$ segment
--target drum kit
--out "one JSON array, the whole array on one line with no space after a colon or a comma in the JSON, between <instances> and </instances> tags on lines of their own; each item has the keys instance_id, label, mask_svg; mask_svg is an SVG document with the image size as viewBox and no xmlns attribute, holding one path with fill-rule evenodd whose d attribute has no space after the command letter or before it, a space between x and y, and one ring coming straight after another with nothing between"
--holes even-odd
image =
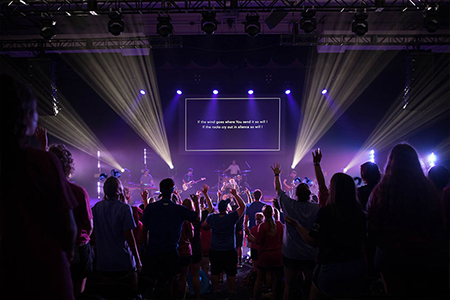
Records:
<instances>
[{"instance_id":1,"label":"drum kit","mask_svg":"<svg viewBox=\"0 0 450 300\"><path fill-rule=\"evenodd\" d=\"M221 170L215 170L214 172L218 174L218 182L217 186L220 191L225 194L228 194L230 189L236 189L239 194L245 193L245 188L251 189L247 181L248 179L248 175L252 170L245 170L238 174L233 176L226 174Z\"/></svg>"}]
</instances>

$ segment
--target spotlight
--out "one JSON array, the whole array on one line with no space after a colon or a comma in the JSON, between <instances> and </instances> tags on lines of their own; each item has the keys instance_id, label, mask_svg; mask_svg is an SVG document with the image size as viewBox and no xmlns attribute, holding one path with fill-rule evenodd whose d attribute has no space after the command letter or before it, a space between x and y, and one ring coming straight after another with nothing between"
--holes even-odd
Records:
<instances>
[{"instance_id":1,"label":"spotlight","mask_svg":"<svg viewBox=\"0 0 450 300\"><path fill-rule=\"evenodd\" d=\"M156 19L158 20L157 27L157 34L161 36L162 38L166 38L170 36L173 32L173 26L170 22L171 20L170 16L166 16L162 17L160 16Z\"/></svg>"},{"instance_id":2,"label":"spotlight","mask_svg":"<svg viewBox=\"0 0 450 300\"><path fill-rule=\"evenodd\" d=\"M119 11L112 11L112 9L109 13L109 19L110 19L108 23L108 30L111 34L115 36L119 36L124 30L125 26L123 20L122 22L123 17L122 13Z\"/></svg>"},{"instance_id":3,"label":"spotlight","mask_svg":"<svg viewBox=\"0 0 450 300\"><path fill-rule=\"evenodd\" d=\"M142 90L141 88L140 93L141 95L145 95L146 94L145 90Z\"/></svg>"},{"instance_id":4,"label":"spotlight","mask_svg":"<svg viewBox=\"0 0 450 300\"><path fill-rule=\"evenodd\" d=\"M300 21L300 29L301 29L306 33L310 33L316 29L317 23L316 19L315 18L315 13L317 13L313 10L309 10L309 9L303 12L302 13L302 17Z\"/></svg>"},{"instance_id":5,"label":"spotlight","mask_svg":"<svg viewBox=\"0 0 450 300\"><path fill-rule=\"evenodd\" d=\"M179 89L175 92L179 95L181 95L183 92Z\"/></svg>"},{"instance_id":6,"label":"spotlight","mask_svg":"<svg viewBox=\"0 0 450 300\"><path fill-rule=\"evenodd\" d=\"M55 30L54 26L56 25L56 20L55 22L52 18L42 19L42 24L40 30L40 34L44 39L49 40L55 35Z\"/></svg>"},{"instance_id":7,"label":"spotlight","mask_svg":"<svg viewBox=\"0 0 450 300\"><path fill-rule=\"evenodd\" d=\"M424 20L423 26L428 32L432 33L436 32L439 28L439 22L437 16L437 8L432 8L428 6L423 12Z\"/></svg>"},{"instance_id":8,"label":"spotlight","mask_svg":"<svg viewBox=\"0 0 450 300\"><path fill-rule=\"evenodd\" d=\"M254 93L254 92L251 88L249 91L248 89L248 94L251 95L255 94Z\"/></svg>"},{"instance_id":9,"label":"spotlight","mask_svg":"<svg viewBox=\"0 0 450 300\"><path fill-rule=\"evenodd\" d=\"M359 36L363 36L364 34L368 32L368 23L366 20L368 16L366 13L356 13L352 22L352 32Z\"/></svg>"},{"instance_id":10,"label":"spotlight","mask_svg":"<svg viewBox=\"0 0 450 300\"><path fill-rule=\"evenodd\" d=\"M216 89L214 89L213 92L214 95L216 95L220 92Z\"/></svg>"},{"instance_id":11,"label":"spotlight","mask_svg":"<svg viewBox=\"0 0 450 300\"><path fill-rule=\"evenodd\" d=\"M369 155L369 161L373 163L375 163L375 158L374 154L375 156L375 152L374 150L370 150Z\"/></svg>"},{"instance_id":12,"label":"spotlight","mask_svg":"<svg viewBox=\"0 0 450 300\"><path fill-rule=\"evenodd\" d=\"M428 157L429 166L432 167L436 166L435 165L435 163L437 159L434 153L431 153Z\"/></svg>"},{"instance_id":13,"label":"spotlight","mask_svg":"<svg viewBox=\"0 0 450 300\"><path fill-rule=\"evenodd\" d=\"M213 34L217 29L217 25L218 23L216 19L215 20L216 14L216 12L210 11L205 11L201 13L203 18L201 22L201 29L207 34Z\"/></svg>"},{"instance_id":14,"label":"spotlight","mask_svg":"<svg viewBox=\"0 0 450 300\"><path fill-rule=\"evenodd\" d=\"M259 20L259 15L248 15L246 16L245 29L245 33L250 36L253 37L254 37L260 33L261 27Z\"/></svg>"},{"instance_id":15,"label":"spotlight","mask_svg":"<svg viewBox=\"0 0 450 300\"><path fill-rule=\"evenodd\" d=\"M327 93L327 89L323 89L321 93L323 94L321 95L325 95Z\"/></svg>"},{"instance_id":16,"label":"spotlight","mask_svg":"<svg viewBox=\"0 0 450 300\"><path fill-rule=\"evenodd\" d=\"M101 173L99 176L99 181L102 182L108 177L106 173Z\"/></svg>"},{"instance_id":17,"label":"spotlight","mask_svg":"<svg viewBox=\"0 0 450 300\"><path fill-rule=\"evenodd\" d=\"M120 178L121 174L121 172L119 170L113 169L111 171L111 176L118 178Z\"/></svg>"},{"instance_id":18,"label":"spotlight","mask_svg":"<svg viewBox=\"0 0 450 300\"><path fill-rule=\"evenodd\" d=\"M288 95L292 92L290 91L292 90L288 89L286 91L285 89L285 94Z\"/></svg>"},{"instance_id":19,"label":"spotlight","mask_svg":"<svg viewBox=\"0 0 450 300\"><path fill-rule=\"evenodd\" d=\"M343 171L343 173L347 173L348 169L346 168L344 168Z\"/></svg>"}]
</instances>

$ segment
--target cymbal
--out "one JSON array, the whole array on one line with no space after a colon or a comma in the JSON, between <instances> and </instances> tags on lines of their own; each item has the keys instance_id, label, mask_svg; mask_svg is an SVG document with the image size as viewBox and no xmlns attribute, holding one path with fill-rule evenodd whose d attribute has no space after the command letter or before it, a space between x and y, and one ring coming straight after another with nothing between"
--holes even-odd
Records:
<instances>
[{"instance_id":1,"label":"cymbal","mask_svg":"<svg viewBox=\"0 0 450 300\"><path fill-rule=\"evenodd\" d=\"M252 171L250 170L245 170L240 173L247 173Z\"/></svg>"}]
</instances>

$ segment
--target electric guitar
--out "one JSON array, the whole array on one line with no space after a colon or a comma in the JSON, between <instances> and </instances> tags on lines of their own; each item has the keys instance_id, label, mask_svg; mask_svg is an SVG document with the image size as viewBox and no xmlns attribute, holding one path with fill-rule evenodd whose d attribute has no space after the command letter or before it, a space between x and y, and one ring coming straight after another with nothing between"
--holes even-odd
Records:
<instances>
[{"instance_id":1,"label":"electric guitar","mask_svg":"<svg viewBox=\"0 0 450 300\"><path fill-rule=\"evenodd\" d=\"M193 185L198 183L199 182L206 180L206 178L202 178L199 180L195 181L193 180L186 183L183 183L182 187L183 191L185 191L191 188Z\"/></svg>"}]
</instances>

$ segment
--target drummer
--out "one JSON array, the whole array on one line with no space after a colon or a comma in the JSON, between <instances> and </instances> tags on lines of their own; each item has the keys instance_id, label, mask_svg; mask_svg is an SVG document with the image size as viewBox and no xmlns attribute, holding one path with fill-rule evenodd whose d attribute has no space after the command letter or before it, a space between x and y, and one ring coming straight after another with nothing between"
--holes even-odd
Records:
<instances>
[{"instance_id":1,"label":"drummer","mask_svg":"<svg viewBox=\"0 0 450 300\"><path fill-rule=\"evenodd\" d=\"M230 172L230 176L234 178L236 176L240 174L241 172L239 165L237 165L235 160L233 160L231 165L225 170L222 172L224 173L228 171Z\"/></svg>"}]
</instances>

